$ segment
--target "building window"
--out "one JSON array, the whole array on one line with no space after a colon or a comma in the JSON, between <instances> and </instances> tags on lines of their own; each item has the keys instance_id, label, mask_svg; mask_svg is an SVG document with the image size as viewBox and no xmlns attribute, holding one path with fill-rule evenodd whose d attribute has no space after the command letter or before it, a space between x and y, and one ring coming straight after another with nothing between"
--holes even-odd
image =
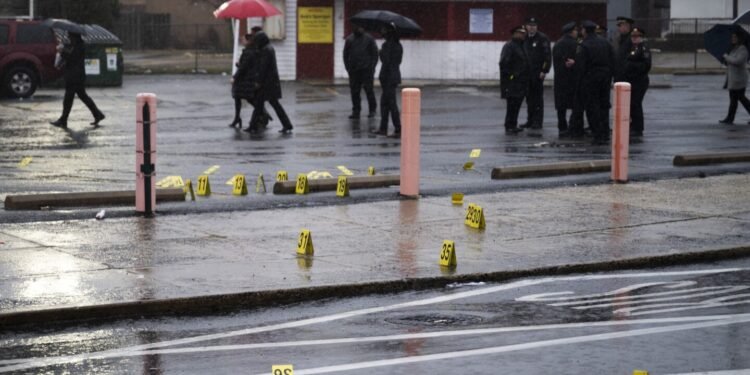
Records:
<instances>
[{"instance_id":1,"label":"building window","mask_svg":"<svg viewBox=\"0 0 750 375\"><path fill-rule=\"evenodd\" d=\"M3 45L8 44L9 40L9 26L7 25L0 25L0 45Z\"/></svg>"},{"instance_id":2,"label":"building window","mask_svg":"<svg viewBox=\"0 0 750 375\"><path fill-rule=\"evenodd\" d=\"M286 0L269 0L268 2L282 12L282 14L276 16L265 18L263 25L263 29L271 40L282 40L286 39L285 16L286 18Z\"/></svg>"}]
</instances>

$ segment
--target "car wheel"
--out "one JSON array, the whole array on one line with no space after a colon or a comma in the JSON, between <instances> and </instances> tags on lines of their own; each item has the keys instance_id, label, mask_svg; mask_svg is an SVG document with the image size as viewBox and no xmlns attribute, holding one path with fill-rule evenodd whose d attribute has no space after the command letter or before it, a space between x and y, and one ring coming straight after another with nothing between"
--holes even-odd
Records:
<instances>
[{"instance_id":1,"label":"car wheel","mask_svg":"<svg viewBox=\"0 0 750 375\"><path fill-rule=\"evenodd\" d=\"M37 83L38 81L36 73L30 68L22 66L10 68L5 77L4 87L11 96L19 98L27 98L34 94L37 88Z\"/></svg>"}]
</instances>

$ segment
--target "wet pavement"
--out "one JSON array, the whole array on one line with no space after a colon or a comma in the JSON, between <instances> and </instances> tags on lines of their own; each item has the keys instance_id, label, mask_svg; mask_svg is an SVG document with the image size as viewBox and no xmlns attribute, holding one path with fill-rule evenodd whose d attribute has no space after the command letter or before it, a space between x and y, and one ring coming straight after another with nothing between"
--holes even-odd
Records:
<instances>
[{"instance_id":1,"label":"wet pavement","mask_svg":"<svg viewBox=\"0 0 750 375\"><path fill-rule=\"evenodd\" d=\"M750 293L750 259L744 259L677 267L522 279L507 283L452 284L438 289L342 299L333 299L209 316L138 319L103 324L89 323L57 329L36 329L0 333L0 373L24 374L93 373L171 374L192 373L231 374L269 374L273 365L292 365L296 374L456 374L460 373L565 374L632 374L635 369L648 370L650 374L746 374L750 369Z\"/></svg>"}]
</instances>

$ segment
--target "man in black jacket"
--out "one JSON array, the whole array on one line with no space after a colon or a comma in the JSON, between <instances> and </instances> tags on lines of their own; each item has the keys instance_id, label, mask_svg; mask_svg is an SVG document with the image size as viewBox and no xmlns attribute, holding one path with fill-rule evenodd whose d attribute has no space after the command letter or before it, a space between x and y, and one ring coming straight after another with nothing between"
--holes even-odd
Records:
<instances>
[{"instance_id":1,"label":"man in black jacket","mask_svg":"<svg viewBox=\"0 0 750 375\"><path fill-rule=\"evenodd\" d=\"M619 15L616 20L618 31L618 37L615 41L616 44L614 46L616 50L617 62L616 70L614 78L615 82L620 82L625 80L624 73L626 61L632 48L632 43L630 34L634 23L633 19Z\"/></svg>"},{"instance_id":2,"label":"man in black jacket","mask_svg":"<svg viewBox=\"0 0 750 375\"><path fill-rule=\"evenodd\" d=\"M568 127L567 114L567 109L573 109L576 91L575 60L575 56L578 44L577 39L578 33L575 22L570 22L562 27L563 36L555 43L553 50L553 63L555 71L554 82L555 105L558 117L558 128L560 137L567 136Z\"/></svg>"},{"instance_id":3,"label":"man in black jacket","mask_svg":"<svg viewBox=\"0 0 750 375\"><path fill-rule=\"evenodd\" d=\"M585 112L594 137L593 144L598 145L605 145L609 143L610 131L605 109L609 104L611 85L614 70L616 65L614 51L609 42L595 34L596 24L590 21L583 21L584 38L578 49L576 57L576 64L580 64L579 68L581 73L580 93L583 100Z\"/></svg>"},{"instance_id":4,"label":"man in black jacket","mask_svg":"<svg viewBox=\"0 0 750 375\"><path fill-rule=\"evenodd\" d=\"M507 43L503 46L499 63L500 70L501 86L501 97L507 100L507 107L505 121L505 129L506 133L511 135L516 134L522 131L517 125L520 108L527 93L529 88L529 59L523 46L526 35L526 30L521 26L511 29L512 40Z\"/></svg>"},{"instance_id":5,"label":"man in black jacket","mask_svg":"<svg viewBox=\"0 0 750 375\"><path fill-rule=\"evenodd\" d=\"M377 106L373 88L374 72L378 59L378 49L374 38L365 32L363 27L354 25L355 29L353 33L346 38L343 54L343 58L346 70L349 76L352 104L352 114L348 117L351 119L357 119L360 117L361 105L360 91L364 88L367 97L369 108L368 118L375 117Z\"/></svg>"},{"instance_id":6,"label":"man in black jacket","mask_svg":"<svg viewBox=\"0 0 750 375\"><path fill-rule=\"evenodd\" d=\"M381 119L380 128L375 134L387 136L389 116L390 114L394 127L393 138L400 138L401 132L401 127L400 114L397 101L397 89L401 82L401 77L400 66L403 56L403 48L399 40L398 31L393 27L389 26L382 29L381 33L386 38L381 48L380 55L381 67L379 77L382 90L381 101Z\"/></svg>"},{"instance_id":7,"label":"man in black jacket","mask_svg":"<svg viewBox=\"0 0 750 375\"><path fill-rule=\"evenodd\" d=\"M275 51L267 35L264 31L260 31L255 34L253 44L258 51L257 62L257 91L255 95L255 106L249 128L244 130L253 133L258 133L257 125L263 113L264 104L267 100L274 109L283 127L279 132L285 134L291 133L293 128L292 124L279 100L282 96L281 86L276 59Z\"/></svg>"},{"instance_id":8,"label":"man in black jacket","mask_svg":"<svg viewBox=\"0 0 750 375\"><path fill-rule=\"evenodd\" d=\"M60 118L50 124L63 128L67 127L67 121L73 104L74 96L77 95L84 103L92 113L94 120L91 125L98 126L99 122L105 118L105 115L99 110L94 102L87 94L85 90L85 82L86 78L85 69L85 48L84 43L80 34L69 32L70 45L64 46L60 52L64 63L63 70L64 70L65 94L63 104L63 112Z\"/></svg>"},{"instance_id":9,"label":"man in black jacket","mask_svg":"<svg viewBox=\"0 0 750 375\"><path fill-rule=\"evenodd\" d=\"M530 73L529 88L527 96L528 123L522 127L529 127L533 129L541 129L544 115L543 110L544 103L543 96L543 83L546 76L549 72L551 68L551 48L549 38L543 33L538 31L538 20L534 17L530 17L527 21L525 27L527 32L527 36L524 43L524 47L528 56L530 67Z\"/></svg>"}]
</instances>

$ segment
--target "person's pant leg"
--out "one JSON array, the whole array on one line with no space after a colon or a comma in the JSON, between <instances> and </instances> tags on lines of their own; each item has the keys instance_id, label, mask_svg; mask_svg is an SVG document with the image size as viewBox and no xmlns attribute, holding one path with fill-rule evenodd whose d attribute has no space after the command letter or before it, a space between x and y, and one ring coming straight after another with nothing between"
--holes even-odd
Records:
<instances>
[{"instance_id":1,"label":"person's pant leg","mask_svg":"<svg viewBox=\"0 0 750 375\"><path fill-rule=\"evenodd\" d=\"M362 78L363 86L368 102L368 108L370 113L374 113L377 109L377 103L374 91L374 80L372 71L368 69L369 70L363 70L363 74Z\"/></svg>"},{"instance_id":2,"label":"person's pant leg","mask_svg":"<svg viewBox=\"0 0 750 375\"><path fill-rule=\"evenodd\" d=\"M359 114L361 111L361 98L360 94L362 87L363 83L361 79L361 75L360 71L352 71L349 78L350 86L350 92L352 103L352 114Z\"/></svg>"},{"instance_id":3,"label":"person's pant leg","mask_svg":"<svg viewBox=\"0 0 750 375\"><path fill-rule=\"evenodd\" d=\"M63 122L66 122L72 109L73 103L74 98L76 94L76 88L71 86L66 86L65 91L63 102L63 110L62 114L60 118Z\"/></svg>"},{"instance_id":4,"label":"person's pant leg","mask_svg":"<svg viewBox=\"0 0 750 375\"><path fill-rule=\"evenodd\" d=\"M730 102L728 112L726 119L730 122L734 121L735 115L737 110L739 98L739 94L738 90L729 90Z\"/></svg>"},{"instance_id":5,"label":"person's pant leg","mask_svg":"<svg viewBox=\"0 0 750 375\"><path fill-rule=\"evenodd\" d=\"M268 101L273 108L283 126L284 129L292 129L293 127L290 120L287 115L283 107L277 99L273 99Z\"/></svg>"},{"instance_id":6,"label":"person's pant leg","mask_svg":"<svg viewBox=\"0 0 750 375\"><path fill-rule=\"evenodd\" d=\"M85 86L81 85L81 86L77 88L76 93L83 102L87 107L95 118L101 117L102 115L101 111L97 107L94 101L90 97L85 90Z\"/></svg>"},{"instance_id":7,"label":"person's pant leg","mask_svg":"<svg viewBox=\"0 0 750 375\"><path fill-rule=\"evenodd\" d=\"M396 97L395 92L397 86L388 84L382 86L381 105L381 115L380 132L387 132L388 126L389 116L394 117L394 111L399 111L395 106Z\"/></svg>"},{"instance_id":8,"label":"person's pant leg","mask_svg":"<svg viewBox=\"0 0 750 375\"><path fill-rule=\"evenodd\" d=\"M529 88L528 99L527 101L528 121L530 125L541 126L543 122L543 80L540 80L537 76L532 78Z\"/></svg>"},{"instance_id":9,"label":"person's pant leg","mask_svg":"<svg viewBox=\"0 0 750 375\"><path fill-rule=\"evenodd\" d=\"M644 129L644 125L643 102L648 86L648 81L644 82L639 82L632 85L631 110L630 114L631 118L631 131L641 133Z\"/></svg>"},{"instance_id":10,"label":"person's pant leg","mask_svg":"<svg viewBox=\"0 0 750 375\"><path fill-rule=\"evenodd\" d=\"M505 129L513 129L517 127L518 121L519 112L523 102L523 97L509 97L505 100L507 101L507 105L505 121Z\"/></svg>"}]
</instances>

